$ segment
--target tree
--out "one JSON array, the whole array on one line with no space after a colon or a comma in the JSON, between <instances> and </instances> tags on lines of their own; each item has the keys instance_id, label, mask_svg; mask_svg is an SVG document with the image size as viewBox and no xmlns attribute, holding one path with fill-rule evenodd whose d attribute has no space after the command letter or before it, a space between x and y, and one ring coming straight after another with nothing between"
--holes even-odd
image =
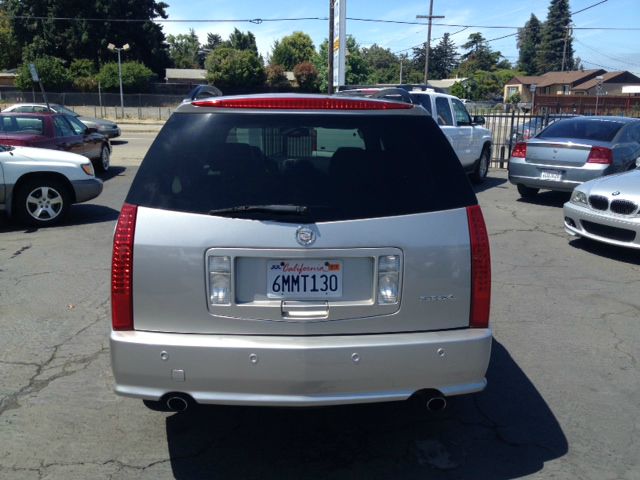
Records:
<instances>
[{"instance_id":1,"label":"tree","mask_svg":"<svg viewBox=\"0 0 640 480\"><path fill-rule=\"evenodd\" d=\"M399 69L400 61L399 57L392 53L390 49L385 49L374 43L371 47L362 49L362 56L370 72L368 83L376 84L381 83L393 83L398 81L399 77Z\"/></svg>"},{"instance_id":2,"label":"tree","mask_svg":"<svg viewBox=\"0 0 640 480\"><path fill-rule=\"evenodd\" d=\"M207 33L207 43L203 47L209 50L213 50L223 45L223 41L221 36L218 34L211 33Z\"/></svg>"},{"instance_id":3,"label":"tree","mask_svg":"<svg viewBox=\"0 0 640 480\"><path fill-rule=\"evenodd\" d=\"M347 40L346 76L346 85L354 85L366 83L371 71L364 58L362 51L356 41L352 36L348 35ZM318 54L314 57L313 62L318 72L319 77L319 88L321 92L326 92L328 88L328 67L327 63L328 53L328 40L325 39L320 46Z\"/></svg>"},{"instance_id":4,"label":"tree","mask_svg":"<svg viewBox=\"0 0 640 480\"><path fill-rule=\"evenodd\" d=\"M249 30L246 34L234 27L234 31L231 33L227 42L225 42L224 46L234 49L239 50L247 50L254 53L258 57L258 51L255 36Z\"/></svg>"},{"instance_id":5,"label":"tree","mask_svg":"<svg viewBox=\"0 0 640 480\"><path fill-rule=\"evenodd\" d=\"M294 67L293 72L300 90L307 92L317 91L318 85L318 72L313 64L309 62L302 62Z\"/></svg>"},{"instance_id":6,"label":"tree","mask_svg":"<svg viewBox=\"0 0 640 480\"><path fill-rule=\"evenodd\" d=\"M135 93L143 91L148 88L148 85L154 75L152 71L140 62L132 61L121 63L122 73L122 79L123 89L130 93ZM111 62L103 65L97 76L102 86L106 90L117 91L119 88L119 81L118 66L117 62Z\"/></svg>"},{"instance_id":7,"label":"tree","mask_svg":"<svg viewBox=\"0 0 640 480\"><path fill-rule=\"evenodd\" d=\"M93 62L88 59L75 59L69 67L69 74L75 88L81 91L95 91L97 85L96 70Z\"/></svg>"},{"instance_id":8,"label":"tree","mask_svg":"<svg viewBox=\"0 0 640 480\"><path fill-rule=\"evenodd\" d=\"M162 27L151 20L159 17L168 18L165 10L167 4L153 0L120 0L116 1L100 0L5 0L4 4L8 14L14 17L11 21L17 43L21 47L23 60L28 60L43 56L53 56L67 60L78 58L90 58L98 65L114 59L114 53L106 48L109 43L121 46L128 43L131 48L124 54L126 59L144 61L155 73L164 75L164 70L170 63ZM71 16L82 18L104 18L105 22L80 20L76 21L55 21L53 17L68 17ZM112 22L107 20L113 18L143 20L130 22ZM45 17L45 20L29 20L18 16L32 16Z\"/></svg>"},{"instance_id":9,"label":"tree","mask_svg":"<svg viewBox=\"0 0 640 480\"><path fill-rule=\"evenodd\" d=\"M190 29L188 34L168 35L167 40L169 47L169 55L173 63L176 68L200 68L199 53L200 49L200 45L198 37L193 29Z\"/></svg>"},{"instance_id":10,"label":"tree","mask_svg":"<svg viewBox=\"0 0 640 480\"><path fill-rule=\"evenodd\" d=\"M205 67L207 71L207 80L212 84L222 89L230 87L249 89L263 84L265 80L265 71L260 58L252 50L242 50L226 47L219 47L212 51L207 57L205 61Z\"/></svg>"},{"instance_id":11,"label":"tree","mask_svg":"<svg viewBox=\"0 0 640 480\"><path fill-rule=\"evenodd\" d=\"M542 24L533 13L530 18L525 24L523 28L519 30L517 38L517 46L519 50L519 55L517 69L524 72L528 75L537 75L541 73L536 60L536 55L541 43Z\"/></svg>"},{"instance_id":12,"label":"tree","mask_svg":"<svg viewBox=\"0 0 640 480\"><path fill-rule=\"evenodd\" d=\"M282 65L287 70L292 70L295 66L304 62L309 62L313 57L315 53L315 47L310 36L303 32L297 31L274 42L271 55L270 63Z\"/></svg>"},{"instance_id":13,"label":"tree","mask_svg":"<svg viewBox=\"0 0 640 480\"><path fill-rule=\"evenodd\" d=\"M0 3L0 69L4 69L16 67L20 61L20 50L15 38L12 26L10 21L7 17L4 6Z\"/></svg>"},{"instance_id":14,"label":"tree","mask_svg":"<svg viewBox=\"0 0 640 480\"><path fill-rule=\"evenodd\" d=\"M278 90L286 89L290 89L291 85L285 73L285 69L280 65L275 65L271 64L266 69L266 82L268 86L274 88Z\"/></svg>"},{"instance_id":15,"label":"tree","mask_svg":"<svg viewBox=\"0 0 640 480\"><path fill-rule=\"evenodd\" d=\"M565 59L565 70L572 70L574 67L572 40L570 33L571 16L568 0L551 0L546 21L542 29L542 37L536 60L537 60L538 68L540 73L552 71L562 71L562 66L563 52Z\"/></svg>"},{"instance_id":16,"label":"tree","mask_svg":"<svg viewBox=\"0 0 640 480\"><path fill-rule=\"evenodd\" d=\"M499 51L493 51L488 44L487 40L483 37L481 33L473 33L468 36L468 41L461 47L467 51L461 58L461 63L458 69L458 73L462 76L469 76L477 71L491 71L496 69L502 56Z\"/></svg>"},{"instance_id":17,"label":"tree","mask_svg":"<svg viewBox=\"0 0 640 480\"><path fill-rule=\"evenodd\" d=\"M69 71L65 66L63 60L55 57L43 56L33 60L44 87L48 90L61 91L70 81ZM27 62L20 66L16 80L16 86L22 90L31 90L33 83Z\"/></svg>"},{"instance_id":18,"label":"tree","mask_svg":"<svg viewBox=\"0 0 640 480\"><path fill-rule=\"evenodd\" d=\"M451 39L449 33L445 33L439 43L430 51L429 77L435 79L440 79L449 78L454 70L459 66L458 55L455 45Z\"/></svg>"}]
</instances>

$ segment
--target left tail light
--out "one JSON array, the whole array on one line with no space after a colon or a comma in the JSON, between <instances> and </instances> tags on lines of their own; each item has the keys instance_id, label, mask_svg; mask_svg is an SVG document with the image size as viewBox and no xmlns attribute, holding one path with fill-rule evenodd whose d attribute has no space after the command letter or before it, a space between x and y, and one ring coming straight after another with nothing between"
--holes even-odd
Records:
<instances>
[{"instance_id":1,"label":"left tail light","mask_svg":"<svg viewBox=\"0 0 640 480\"><path fill-rule=\"evenodd\" d=\"M133 330L133 311L132 284L134 240L137 212L137 206L124 203L117 224L114 236L112 261L111 282L112 324L113 330Z\"/></svg>"},{"instance_id":2,"label":"left tail light","mask_svg":"<svg viewBox=\"0 0 640 480\"><path fill-rule=\"evenodd\" d=\"M472 328L488 328L489 324L491 289L491 269L490 250L488 234L481 209L479 205L476 205L467 207L467 212L471 250L471 304L469 326Z\"/></svg>"}]
</instances>

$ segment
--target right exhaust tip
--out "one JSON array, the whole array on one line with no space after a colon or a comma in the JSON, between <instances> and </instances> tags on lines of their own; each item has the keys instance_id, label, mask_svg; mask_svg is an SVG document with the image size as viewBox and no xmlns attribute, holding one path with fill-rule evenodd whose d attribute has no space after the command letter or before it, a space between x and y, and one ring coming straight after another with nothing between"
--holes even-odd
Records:
<instances>
[{"instance_id":1,"label":"right exhaust tip","mask_svg":"<svg viewBox=\"0 0 640 480\"><path fill-rule=\"evenodd\" d=\"M182 412L186 411L189 407L189 401L181 396L171 396L167 398L165 403L167 408L171 411L178 412Z\"/></svg>"},{"instance_id":2,"label":"right exhaust tip","mask_svg":"<svg viewBox=\"0 0 640 480\"><path fill-rule=\"evenodd\" d=\"M428 399L426 403L427 409L432 412L437 412L441 411L445 409L447 405L447 400L442 396L435 396Z\"/></svg>"}]
</instances>

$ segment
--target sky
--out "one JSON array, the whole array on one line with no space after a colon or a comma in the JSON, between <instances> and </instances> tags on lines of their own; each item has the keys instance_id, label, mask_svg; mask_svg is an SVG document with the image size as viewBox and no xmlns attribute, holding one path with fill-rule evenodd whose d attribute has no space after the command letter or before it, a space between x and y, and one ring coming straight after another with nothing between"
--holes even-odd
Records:
<instances>
[{"instance_id":1,"label":"sky","mask_svg":"<svg viewBox=\"0 0 640 480\"><path fill-rule=\"evenodd\" d=\"M207 33L216 33L226 40L235 27L244 32L250 31L255 35L259 51L266 60L275 41L298 30L307 33L317 47L328 35L328 0L163 0L170 5L167 10L170 20L207 20L198 22L162 22L164 34L188 33L190 28L194 29L202 43L206 43ZM585 68L603 68L608 71L627 70L640 76L640 0L569 0L572 12L603 2L573 16L574 25L573 44L575 55L581 58ZM534 13L541 22L546 20L550 0L434 0L433 15L444 15L444 19L435 20L432 32L432 48L447 31L458 47L463 44L471 33L479 32L490 41L491 48L500 52L512 63L517 62L516 37L496 38L515 33ZM411 57L412 47L426 42L427 26L363 21L354 19L368 19L407 22L426 22L416 19L416 15L428 15L429 0L413 1L347 0L347 34L353 35L360 46L367 47L376 44L397 53L407 52ZM321 19L273 21L279 19L306 18L307 16ZM262 23L251 23L248 19L261 19ZM216 22L208 20L232 20L227 22ZM512 28L481 28L491 26Z\"/></svg>"}]
</instances>

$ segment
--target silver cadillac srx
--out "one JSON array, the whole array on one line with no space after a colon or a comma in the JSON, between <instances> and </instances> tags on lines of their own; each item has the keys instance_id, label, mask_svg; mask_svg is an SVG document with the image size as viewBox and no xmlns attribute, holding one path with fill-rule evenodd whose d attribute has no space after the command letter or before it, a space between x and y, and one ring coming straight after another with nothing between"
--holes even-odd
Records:
<instances>
[{"instance_id":1,"label":"silver cadillac srx","mask_svg":"<svg viewBox=\"0 0 640 480\"><path fill-rule=\"evenodd\" d=\"M470 183L444 134L424 109L409 104L370 99L290 94L210 98L182 104L166 123L144 159L123 205L114 236L112 271L112 329L110 340L116 394L143 399L149 405L178 411L197 404L229 404L283 406L311 406L403 400L421 394L441 408L447 396L478 392L485 387L492 337L489 321L491 279L488 237L483 217Z\"/></svg>"}]
</instances>

